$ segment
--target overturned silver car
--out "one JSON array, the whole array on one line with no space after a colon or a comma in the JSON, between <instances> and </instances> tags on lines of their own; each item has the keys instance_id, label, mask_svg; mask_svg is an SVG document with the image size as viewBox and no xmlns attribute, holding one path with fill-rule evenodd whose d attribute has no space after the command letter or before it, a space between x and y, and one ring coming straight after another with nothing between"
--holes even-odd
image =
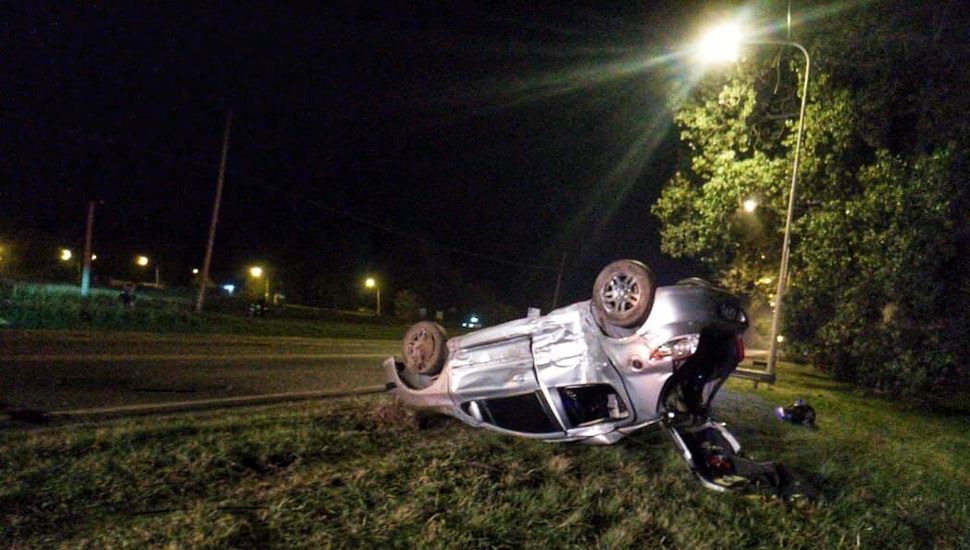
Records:
<instances>
[{"instance_id":1,"label":"overturned silver car","mask_svg":"<svg viewBox=\"0 0 970 550\"><path fill-rule=\"evenodd\" d=\"M747 317L736 297L699 279L689 279L672 286L657 287L652 272L641 262L621 260L604 267L595 281L592 300L569 305L544 315L521 319L449 339L443 328L432 322L420 322L408 329L403 342L403 359L387 358L384 363L389 389L409 408L442 412L470 425L508 434L558 442L575 441L592 444L611 444L640 429L657 424L665 426L696 477L708 488L724 490L745 486L756 477L777 477L770 464L753 463L736 456L741 446L722 424L710 419L710 404L715 394L745 355L741 335L747 326Z\"/></svg>"}]
</instances>

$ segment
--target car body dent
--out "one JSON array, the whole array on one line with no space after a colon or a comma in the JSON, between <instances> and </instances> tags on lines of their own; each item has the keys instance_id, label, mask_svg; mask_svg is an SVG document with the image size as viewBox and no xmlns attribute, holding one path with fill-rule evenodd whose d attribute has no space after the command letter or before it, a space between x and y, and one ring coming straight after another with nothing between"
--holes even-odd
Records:
<instances>
[{"instance_id":1,"label":"car body dent","mask_svg":"<svg viewBox=\"0 0 970 550\"><path fill-rule=\"evenodd\" d=\"M611 444L629 433L660 421L663 413L662 399L667 383L674 371L675 360L650 361L650 353L673 338L713 329L734 333L742 332L746 324L722 319L718 314L719 305L728 302L740 308L736 298L724 291L704 285L678 285L658 288L652 310L646 321L630 335L618 338L605 335L597 326L588 300L557 309L543 316L520 319L452 338L447 342L448 360L440 375L428 378L430 386L418 389L403 365L391 357L383 363L395 395L407 406L417 409L433 410L453 416L470 425L510 434L553 441L581 441L594 444ZM550 432L534 433L512 430L472 414L462 405L533 393L554 421ZM627 415L575 427L568 419L560 388L604 384L614 389ZM720 372L705 385L702 401L707 404L728 373Z\"/></svg>"}]
</instances>

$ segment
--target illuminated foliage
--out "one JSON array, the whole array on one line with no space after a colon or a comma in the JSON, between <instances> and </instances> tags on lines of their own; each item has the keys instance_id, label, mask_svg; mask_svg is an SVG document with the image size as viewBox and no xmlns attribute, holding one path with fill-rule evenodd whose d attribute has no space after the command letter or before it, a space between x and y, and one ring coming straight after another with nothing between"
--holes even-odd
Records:
<instances>
[{"instance_id":1,"label":"illuminated foliage","mask_svg":"<svg viewBox=\"0 0 970 550\"><path fill-rule=\"evenodd\" d=\"M887 393L913 395L966 380L966 367L959 363L967 326L966 267L960 268L958 243L968 224L957 213L966 193L957 165L966 160L966 147L939 128L937 136L920 136L921 147L889 147L913 129L897 129L893 141L876 131L859 99L872 96L886 74L884 65L872 70L874 82L858 94L822 71L812 75L793 228L790 288L785 311L790 348L812 358L817 366ZM753 308L770 303L777 274L796 134L798 91L804 63L793 52L760 50L741 60L736 68L707 75L683 103L674 107L686 158L652 209L662 223L663 251L671 256L696 258L708 265L721 285L747 296ZM749 214L741 206L747 197L757 197L759 207Z\"/></svg>"}]
</instances>

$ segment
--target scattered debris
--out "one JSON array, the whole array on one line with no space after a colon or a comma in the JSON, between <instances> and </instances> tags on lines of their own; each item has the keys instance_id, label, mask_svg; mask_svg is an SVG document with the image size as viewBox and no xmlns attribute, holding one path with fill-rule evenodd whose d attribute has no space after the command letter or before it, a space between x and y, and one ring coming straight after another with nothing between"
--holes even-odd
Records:
<instances>
[{"instance_id":1,"label":"scattered debris","mask_svg":"<svg viewBox=\"0 0 970 550\"><path fill-rule=\"evenodd\" d=\"M802 399L798 399L788 407L775 407L775 416L780 420L794 424L815 428L815 424L816 414L814 408L809 405Z\"/></svg>"}]
</instances>

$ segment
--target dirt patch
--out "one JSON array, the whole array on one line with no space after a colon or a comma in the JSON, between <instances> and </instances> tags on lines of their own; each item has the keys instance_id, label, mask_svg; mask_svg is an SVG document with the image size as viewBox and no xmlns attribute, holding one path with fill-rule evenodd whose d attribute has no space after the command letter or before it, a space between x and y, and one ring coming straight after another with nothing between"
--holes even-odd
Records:
<instances>
[{"instance_id":1,"label":"dirt patch","mask_svg":"<svg viewBox=\"0 0 970 550\"><path fill-rule=\"evenodd\" d=\"M391 402L379 405L369 412L365 427L380 432L410 430L417 430L419 427L419 422L418 415L413 411L408 409L395 400Z\"/></svg>"}]
</instances>

